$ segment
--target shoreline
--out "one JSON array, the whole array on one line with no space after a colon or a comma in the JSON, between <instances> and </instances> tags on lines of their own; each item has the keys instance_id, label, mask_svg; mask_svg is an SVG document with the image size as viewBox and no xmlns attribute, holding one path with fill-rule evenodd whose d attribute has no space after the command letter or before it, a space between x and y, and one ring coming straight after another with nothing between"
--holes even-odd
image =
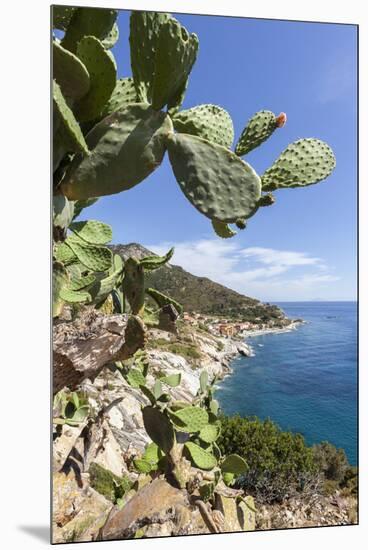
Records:
<instances>
[{"instance_id":1,"label":"shoreline","mask_svg":"<svg viewBox=\"0 0 368 550\"><path fill-rule=\"evenodd\" d=\"M279 328L267 328L256 330L247 331L246 334L242 335L241 339L230 338L226 338L227 342L237 349L237 353L234 354L234 350L225 353L222 359L222 364L226 364L226 370L220 380L219 384L233 373L233 368L231 364L233 361L242 356L247 357L255 357L255 352L253 347L249 341L254 337L270 334L281 334L291 332L297 330L298 326L307 322L303 320L298 320L296 321L292 321L287 327ZM218 384L216 387L220 387Z\"/></svg>"},{"instance_id":2,"label":"shoreline","mask_svg":"<svg viewBox=\"0 0 368 550\"><path fill-rule=\"evenodd\" d=\"M303 319L303 321L297 320L299 321L292 321L288 326L280 328L267 328L263 329L246 331L244 335L245 340L252 337L264 335L269 334L273 334L286 333L291 332L297 329L299 325L307 323Z\"/></svg>"}]
</instances>

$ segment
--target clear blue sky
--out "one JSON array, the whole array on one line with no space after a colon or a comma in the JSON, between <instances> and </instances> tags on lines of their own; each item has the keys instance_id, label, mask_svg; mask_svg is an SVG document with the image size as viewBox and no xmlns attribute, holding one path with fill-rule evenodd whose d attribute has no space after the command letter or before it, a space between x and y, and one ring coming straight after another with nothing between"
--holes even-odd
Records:
<instances>
[{"instance_id":1,"label":"clear blue sky","mask_svg":"<svg viewBox=\"0 0 368 550\"><path fill-rule=\"evenodd\" d=\"M302 189L281 190L276 193L276 205L260 210L249 222L247 229L230 240L224 241L214 236L209 220L196 211L182 194L172 173L168 159L145 181L129 191L102 199L88 210L88 217L112 224L115 243L139 242L161 252L173 243L177 248L172 262L200 275L207 276L244 293L269 301L298 300L353 300L356 296L356 202L357 180L356 157L357 106L356 99L356 26L190 15L177 15L178 20L191 32L197 33L200 43L198 59L193 69L183 107L188 108L203 103L217 104L227 109L233 118L236 140L249 117L259 109L269 109L275 112L286 111L288 118L286 126L278 131L262 146L249 154L246 159L261 174L288 144L302 137L317 137L328 142L335 152L337 163L336 171L325 182ZM117 61L119 76L131 76L128 42L129 30L129 12L121 11L119 18L120 39L113 51Z\"/></svg>"}]
</instances>

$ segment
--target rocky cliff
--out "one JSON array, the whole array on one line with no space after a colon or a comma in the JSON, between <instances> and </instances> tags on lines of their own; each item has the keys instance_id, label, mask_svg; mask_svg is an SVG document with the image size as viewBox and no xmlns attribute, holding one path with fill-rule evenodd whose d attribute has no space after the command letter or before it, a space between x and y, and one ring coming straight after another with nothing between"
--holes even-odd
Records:
<instances>
[{"instance_id":1,"label":"rocky cliff","mask_svg":"<svg viewBox=\"0 0 368 550\"><path fill-rule=\"evenodd\" d=\"M132 387L125 380L117 368L103 368L93 381L87 378L80 383L79 390L87 396L93 419L87 420L78 426L55 426L54 437L53 464L54 468L53 537L54 542L79 542L99 539L128 538L136 536L160 536L254 529L255 518L251 496L249 500L250 509L243 504L239 507L234 498L236 491L224 486L216 510L204 505L202 501L196 501L184 490L175 489L162 480L152 480L149 475L138 474L130 468L133 459L141 454L149 439L143 425L141 407L148 404L146 399L140 390ZM229 361L239 353L250 355L249 347L240 341L219 337L191 329L191 344L200 356L186 356L184 343L188 341L188 330L178 336L154 328L148 335L148 353L150 368L147 383L153 383L155 374L168 375L180 372L182 376L180 387L171 389L174 399L191 402L198 389L201 369L207 369L210 379L216 376L221 378L230 372ZM115 486L124 482L130 488L124 493L119 507L114 504L114 496L105 490L110 476L115 476ZM107 481L103 483L91 475L99 466ZM166 350L175 344L183 344L183 355ZM125 512L121 518L117 515L123 506Z\"/></svg>"}]
</instances>

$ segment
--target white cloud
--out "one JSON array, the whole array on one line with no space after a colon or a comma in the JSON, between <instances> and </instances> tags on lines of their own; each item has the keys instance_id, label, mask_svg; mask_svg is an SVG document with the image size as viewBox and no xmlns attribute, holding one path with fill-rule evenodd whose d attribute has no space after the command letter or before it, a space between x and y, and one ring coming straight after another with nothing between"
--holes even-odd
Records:
<instances>
[{"instance_id":1,"label":"white cloud","mask_svg":"<svg viewBox=\"0 0 368 550\"><path fill-rule=\"evenodd\" d=\"M330 272L329 268L322 259L311 255L305 252L256 247L243 248L234 241L221 241L213 239L203 239L195 241L189 241L176 243L164 242L157 244L147 244L147 248L159 254L164 254L172 246L176 247L172 263L180 266L194 275L207 277L239 292L265 300L273 301L294 300L312 300L316 295L327 296L333 282L337 281L339 277Z\"/></svg>"}]
</instances>

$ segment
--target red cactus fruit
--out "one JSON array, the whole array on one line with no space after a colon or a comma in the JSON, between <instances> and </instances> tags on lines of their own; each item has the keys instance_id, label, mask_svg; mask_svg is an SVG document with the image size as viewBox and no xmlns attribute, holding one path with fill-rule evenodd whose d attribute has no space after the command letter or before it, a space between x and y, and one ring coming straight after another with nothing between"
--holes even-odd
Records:
<instances>
[{"instance_id":1,"label":"red cactus fruit","mask_svg":"<svg viewBox=\"0 0 368 550\"><path fill-rule=\"evenodd\" d=\"M287 120L287 116L286 113L282 112L276 117L276 127L280 128L284 126Z\"/></svg>"}]
</instances>

